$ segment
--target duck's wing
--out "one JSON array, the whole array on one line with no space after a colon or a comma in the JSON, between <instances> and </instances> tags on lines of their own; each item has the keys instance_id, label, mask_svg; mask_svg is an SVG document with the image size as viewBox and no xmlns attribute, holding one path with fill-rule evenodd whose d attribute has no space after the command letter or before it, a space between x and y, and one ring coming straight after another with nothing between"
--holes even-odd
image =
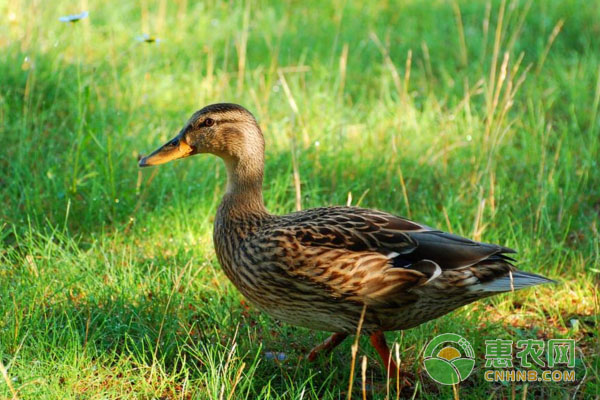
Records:
<instances>
[{"instance_id":1,"label":"duck's wing","mask_svg":"<svg viewBox=\"0 0 600 400\"><path fill-rule=\"evenodd\" d=\"M451 269L469 266L495 255L508 259L504 254L516 252L511 249L497 245L478 242L456 235L437 230L401 217L378 211L354 207L327 207L288 215L283 225L302 245L344 249L352 251L369 251L378 252L388 256L397 252L397 256L390 257L397 267L424 260L434 261L443 269Z\"/></svg>"},{"instance_id":2,"label":"duck's wing","mask_svg":"<svg viewBox=\"0 0 600 400\"><path fill-rule=\"evenodd\" d=\"M269 242L277 242L277 259L292 277L312 282L333 297L337 297L360 301L366 304L392 303L396 304L414 301L417 296L409 290L436 280L445 270L457 270L452 276L454 285L483 283L505 275L513 268L505 253L515 253L510 248L477 242L427 227L403 218L377 211L351 207L331 207L309 210L282 217L276 228L269 231ZM483 262L481 270L476 266ZM269 253L263 248L263 255Z\"/></svg>"}]
</instances>

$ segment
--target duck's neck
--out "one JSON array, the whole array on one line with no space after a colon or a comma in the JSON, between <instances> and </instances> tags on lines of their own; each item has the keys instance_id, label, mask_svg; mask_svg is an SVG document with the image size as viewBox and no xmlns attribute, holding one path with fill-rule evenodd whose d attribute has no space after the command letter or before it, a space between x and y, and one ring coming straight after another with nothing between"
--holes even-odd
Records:
<instances>
[{"instance_id":1,"label":"duck's neck","mask_svg":"<svg viewBox=\"0 0 600 400\"><path fill-rule=\"evenodd\" d=\"M218 212L224 217L245 218L249 218L253 216L258 216L269 215L264 205L262 190L264 162L262 154L254 157L245 157L238 159L225 159L228 178L226 193L223 198Z\"/></svg>"}]
</instances>

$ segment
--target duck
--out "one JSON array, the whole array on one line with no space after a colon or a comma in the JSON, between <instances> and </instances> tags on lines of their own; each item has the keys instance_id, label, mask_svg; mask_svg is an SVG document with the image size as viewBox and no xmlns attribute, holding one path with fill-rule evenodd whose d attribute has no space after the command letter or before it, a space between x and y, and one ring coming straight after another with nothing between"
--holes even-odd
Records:
<instances>
[{"instance_id":1,"label":"duck","mask_svg":"<svg viewBox=\"0 0 600 400\"><path fill-rule=\"evenodd\" d=\"M266 210L263 198L265 140L261 129L252 113L238 104L219 103L206 106L193 114L174 138L138 162L140 167L154 166L199 154L211 154L223 159L227 173L227 185L214 221L213 241L216 255L224 273L242 295L260 310L285 323L332 333L324 342L314 347L307 357L312 362L321 354L327 354L360 328L360 334L367 335L390 375L399 373L383 332L411 329L479 299L554 281L538 274L517 270L514 265L515 250L499 245L479 242L421 224L383 211L349 206L332 206L309 209L284 215L273 215Z\"/></svg>"}]
</instances>

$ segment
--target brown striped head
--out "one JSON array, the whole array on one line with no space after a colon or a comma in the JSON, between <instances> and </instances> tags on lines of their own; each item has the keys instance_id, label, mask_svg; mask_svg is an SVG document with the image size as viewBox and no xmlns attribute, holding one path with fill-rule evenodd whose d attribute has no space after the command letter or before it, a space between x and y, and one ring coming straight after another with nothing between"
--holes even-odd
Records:
<instances>
[{"instance_id":1,"label":"brown striped head","mask_svg":"<svg viewBox=\"0 0 600 400\"><path fill-rule=\"evenodd\" d=\"M262 133L254 117L250 112L240 105L227 103L221 103L207 106L193 114L177 136L149 155L139 160L139 166L143 167L162 164L169 161L201 153L211 153L223 158L227 164L235 164L249 157L262 164L264 151L264 141Z\"/></svg>"}]
</instances>

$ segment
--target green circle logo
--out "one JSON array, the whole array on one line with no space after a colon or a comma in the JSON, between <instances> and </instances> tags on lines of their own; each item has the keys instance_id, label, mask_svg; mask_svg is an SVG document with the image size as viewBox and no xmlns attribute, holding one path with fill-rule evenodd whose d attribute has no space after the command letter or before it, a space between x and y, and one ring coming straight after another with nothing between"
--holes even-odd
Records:
<instances>
[{"instance_id":1,"label":"green circle logo","mask_svg":"<svg viewBox=\"0 0 600 400\"><path fill-rule=\"evenodd\" d=\"M475 364L473 348L469 342L461 336L453 333L446 333L437 336L428 343L424 353L424 367L430 377L435 381L444 385L452 385L464 381L471 373Z\"/></svg>"}]
</instances>

